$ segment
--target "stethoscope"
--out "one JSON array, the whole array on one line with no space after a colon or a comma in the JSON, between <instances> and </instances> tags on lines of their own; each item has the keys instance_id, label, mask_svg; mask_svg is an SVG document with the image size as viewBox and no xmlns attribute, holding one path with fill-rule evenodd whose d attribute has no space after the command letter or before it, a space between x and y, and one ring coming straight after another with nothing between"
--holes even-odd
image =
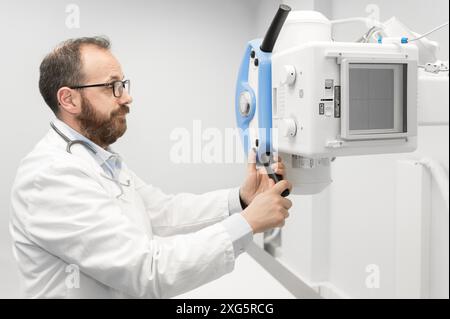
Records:
<instances>
[{"instance_id":1,"label":"stethoscope","mask_svg":"<svg viewBox=\"0 0 450 319\"><path fill-rule=\"evenodd\" d=\"M76 144L80 144L87 148L88 149L95 155L97 154L97 151L88 143L84 141L80 140L71 140L55 126L53 122L50 122L50 125L57 134L67 143L66 150L68 153L72 154L71 149L72 146Z\"/></svg>"},{"instance_id":2,"label":"stethoscope","mask_svg":"<svg viewBox=\"0 0 450 319\"><path fill-rule=\"evenodd\" d=\"M50 125L55 132L67 143L66 150L69 154L72 154L71 149L72 146L78 144L83 146L93 153L95 155L97 155L97 151L88 143L86 141L80 140L72 140L68 137L60 130L57 128L53 122L50 122ZM116 184L119 188L121 193L115 197L117 198L121 197L124 193L123 186L124 186L128 187L132 185L129 179L126 183L120 182L120 181L110 177L103 173L99 174L105 178L116 183Z\"/></svg>"}]
</instances>

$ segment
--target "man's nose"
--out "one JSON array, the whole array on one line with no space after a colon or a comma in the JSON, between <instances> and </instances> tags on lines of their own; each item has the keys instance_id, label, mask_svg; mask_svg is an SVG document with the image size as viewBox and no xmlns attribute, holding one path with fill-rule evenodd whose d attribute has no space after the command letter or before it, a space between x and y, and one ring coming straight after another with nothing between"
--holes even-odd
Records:
<instances>
[{"instance_id":1,"label":"man's nose","mask_svg":"<svg viewBox=\"0 0 450 319\"><path fill-rule=\"evenodd\" d=\"M133 99L129 93L125 89L122 95L119 99L119 103L122 104L131 104L133 101Z\"/></svg>"}]
</instances>

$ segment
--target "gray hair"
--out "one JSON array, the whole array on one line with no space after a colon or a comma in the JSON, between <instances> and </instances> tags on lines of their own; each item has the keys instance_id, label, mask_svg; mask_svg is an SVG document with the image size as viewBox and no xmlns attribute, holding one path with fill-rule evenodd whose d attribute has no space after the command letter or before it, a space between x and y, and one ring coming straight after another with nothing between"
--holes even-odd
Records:
<instances>
[{"instance_id":1,"label":"gray hair","mask_svg":"<svg viewBox=\"0 0 450 319\"><path fill-rule=\"evenodd\" d=\"M57 116L59 111L58 104L57 93L60 88L66 86L73 86L80 85L84 78L82 70L82 64L80 50L83 45L93 45L105 49L110 49L110 41L105 37L98 36L94 37L85 37L66 40L59 45L42 60L40 67L39 90L46 103Z\"/></svg>"}]
</instances>

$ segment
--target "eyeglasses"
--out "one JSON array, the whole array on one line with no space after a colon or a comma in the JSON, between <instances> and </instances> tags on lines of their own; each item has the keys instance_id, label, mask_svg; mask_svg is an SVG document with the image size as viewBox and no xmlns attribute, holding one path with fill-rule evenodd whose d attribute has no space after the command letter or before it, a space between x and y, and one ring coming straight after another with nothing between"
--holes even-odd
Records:
<instances>
[{"instance_id":1,"label":"eyeglasses","mask_svg":"<svg viewBox=\"0 0 450 319\"><path fill-rule=\"evenodd\" d=\"M69 88L74 89L81 89L95 87L107 87L112 88L114 97L118 98L122 96L125 89L129 95L130 91L130 80L125 80L121 81L117 80L119 81L108 82L110 83L94 84L88 85L72 86Z\"/></svg>"}]
</instances>

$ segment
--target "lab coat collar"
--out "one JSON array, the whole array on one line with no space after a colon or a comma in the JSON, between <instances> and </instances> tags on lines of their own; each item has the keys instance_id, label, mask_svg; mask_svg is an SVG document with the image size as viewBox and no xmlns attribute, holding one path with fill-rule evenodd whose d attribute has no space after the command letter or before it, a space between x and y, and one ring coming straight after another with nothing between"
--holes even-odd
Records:
<instances>
[{"instance_id":1,"label":"lab coat collar","mask_svg":"<svg viewBox=\"0 0 450 319\"><path fill-rule=\"evenodd\" d=\"M122 164L120 156L109 148L106 150L102 148L79 133L63 122L58 119L54 119L52 122L56 127L60 131L71 140L80 140L89 144L97 153L95 154L86 147L76 143L73 148L73 154L85 160L87 160L98 173L105 178L120 184L121 186L118 185L117 192L113 195L118 198L122 191L131 185L130 177L122 168ZM55 138L64 142L62 138L52 129L49 130ZM126 196L122 194L120 197L123 201L129 201Z\"/></svg>"},{"instance_id":2,"label":"lab coat collar","mask_svg":"<svg viewBox=\"0 0 450 319\"><path fill-rule=\"evenodd\" d=\"M108 169L112 175L112 177L116 177L121 169L122 164L122 160L119 154L113 151L109 145L107 149L104 149L81 134L62 121L56 118L52 122L56 127L66 135L69 139L74 140L79 140L83 141L87 143L96 151L95 158L99 165Z\"/></svg>"}]
</instances>

